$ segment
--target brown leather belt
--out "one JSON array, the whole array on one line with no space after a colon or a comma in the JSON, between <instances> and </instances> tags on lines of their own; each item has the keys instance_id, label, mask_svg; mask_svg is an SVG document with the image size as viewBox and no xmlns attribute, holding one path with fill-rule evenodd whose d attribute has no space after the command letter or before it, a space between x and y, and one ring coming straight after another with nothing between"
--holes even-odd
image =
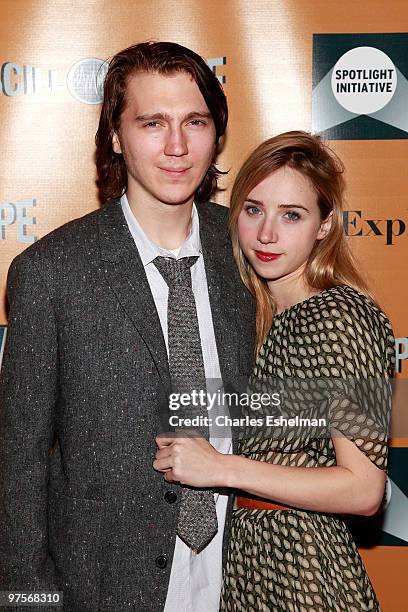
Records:
<instances>
[{"instance_id":1,"label":"brown leather belt","mask_svg":"<svg viewBox=\"0 0 408 612\"><path fill-rule=\"evenodd\" d=\"M288 507L265 500L257 498L251 498L247 497L237 496L236 501L237 509L247 509L270 510L288 510Z\"/></svg>"}]
</instances>

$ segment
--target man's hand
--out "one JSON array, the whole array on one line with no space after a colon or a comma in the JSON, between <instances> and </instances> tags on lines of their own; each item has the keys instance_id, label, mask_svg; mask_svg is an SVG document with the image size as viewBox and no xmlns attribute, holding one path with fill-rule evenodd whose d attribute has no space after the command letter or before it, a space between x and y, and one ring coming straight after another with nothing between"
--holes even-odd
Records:
<instances>
[{"instance_id":1,"label":"man's hand","mask_svg":"<svg viewBox=\"0 0 408 612\"><path fill-rule=\"evenodd\" d=\"M159 449L156 453L156 459L153 464L154 469L164 473L165 479L169 482L175 482L196 487L216 487L223 486L222 479L222 463L225 456L217 451L207 440L191 432L184 430L175 434L161 434L155 438Z\"/></svg>"}]
</instances>

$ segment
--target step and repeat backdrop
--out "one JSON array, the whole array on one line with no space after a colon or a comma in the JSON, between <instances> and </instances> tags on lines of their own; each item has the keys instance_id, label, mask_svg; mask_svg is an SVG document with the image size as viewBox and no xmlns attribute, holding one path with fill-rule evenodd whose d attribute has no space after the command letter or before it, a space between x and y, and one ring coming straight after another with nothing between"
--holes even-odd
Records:
<instances>
[{"instance_id":1,"label":"step and repeat backdrop","mask_svg":"<svg viewBox=\"0 0 408 612\"><path fill-rule=\"evenodd\" d=\"M321 134L346 163L348 209L344 216L344 230L382 305L392 321L396 337L397 366L389 477L384 511L375 519L356 521L353 527L361 552L385 612L399 612L406 607L408 563L408 392L408 315L407 311L408 283L408 3L404 0L344 0L340 2L321 0L108 0L0 0L0 356L7 331L6 278L10 262L18 253L56 227L98 207L93 156L106 60L125 46L145 40L170 40L192 48L205 57L224 87L229 102L230 120L225 146L219 158L219 167L229 171L218 200L228 206L229 188L242 161L261 140L288 129L302 129Z\"/></svg>"}]
</instances>

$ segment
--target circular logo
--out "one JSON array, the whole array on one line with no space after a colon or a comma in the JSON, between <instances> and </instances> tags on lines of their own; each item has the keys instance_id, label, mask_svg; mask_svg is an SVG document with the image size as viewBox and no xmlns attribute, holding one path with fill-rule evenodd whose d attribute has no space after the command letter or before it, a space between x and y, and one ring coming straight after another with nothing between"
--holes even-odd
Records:
<instances>
[{"instance_id":1,"label":"circular logo","mask_svg":"<svg viewBox=\"0 0 408 612\"><path fill-rule=\"evenodd\" d=\"M387 105L395 93L397 82L397 74L395 65L386 53L374 47L357 47L350 50L340 57L333 69L331 81L333 93L336 99L341 106L352 113L369 115L378 111Z\"/></svg>"},{"instance_id":2,"label":"circular logo","mask_svg":"<svg viewBox=\"0 0 408 612\"><path fill-rule=\"evenodd\" d=\"M102 102L103 98L103 86L108 67L107 62L97 58L85 58L75 63L70 69L67 75L67 86L72 96L81 102L88 104L98 104Z\"/></svg>"}]
</instances>

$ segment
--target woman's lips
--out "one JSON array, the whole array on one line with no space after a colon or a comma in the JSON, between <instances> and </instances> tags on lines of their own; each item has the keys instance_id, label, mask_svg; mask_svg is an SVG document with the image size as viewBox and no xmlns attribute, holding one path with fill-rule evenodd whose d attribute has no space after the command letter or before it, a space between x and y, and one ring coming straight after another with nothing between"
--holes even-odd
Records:
<instances>
[{"instance_id":1,"label":"woman's lips","mask_svg":"<svg viewBox=\"0 0 408 612\"><path fill-rule=\"evenodd\" d=\"M280 257L283 254L279 253L272 253L259 251L255 251L255 253L258 259L264 262L268 262L273 261Z\"/></svg>"}]
</instances>

